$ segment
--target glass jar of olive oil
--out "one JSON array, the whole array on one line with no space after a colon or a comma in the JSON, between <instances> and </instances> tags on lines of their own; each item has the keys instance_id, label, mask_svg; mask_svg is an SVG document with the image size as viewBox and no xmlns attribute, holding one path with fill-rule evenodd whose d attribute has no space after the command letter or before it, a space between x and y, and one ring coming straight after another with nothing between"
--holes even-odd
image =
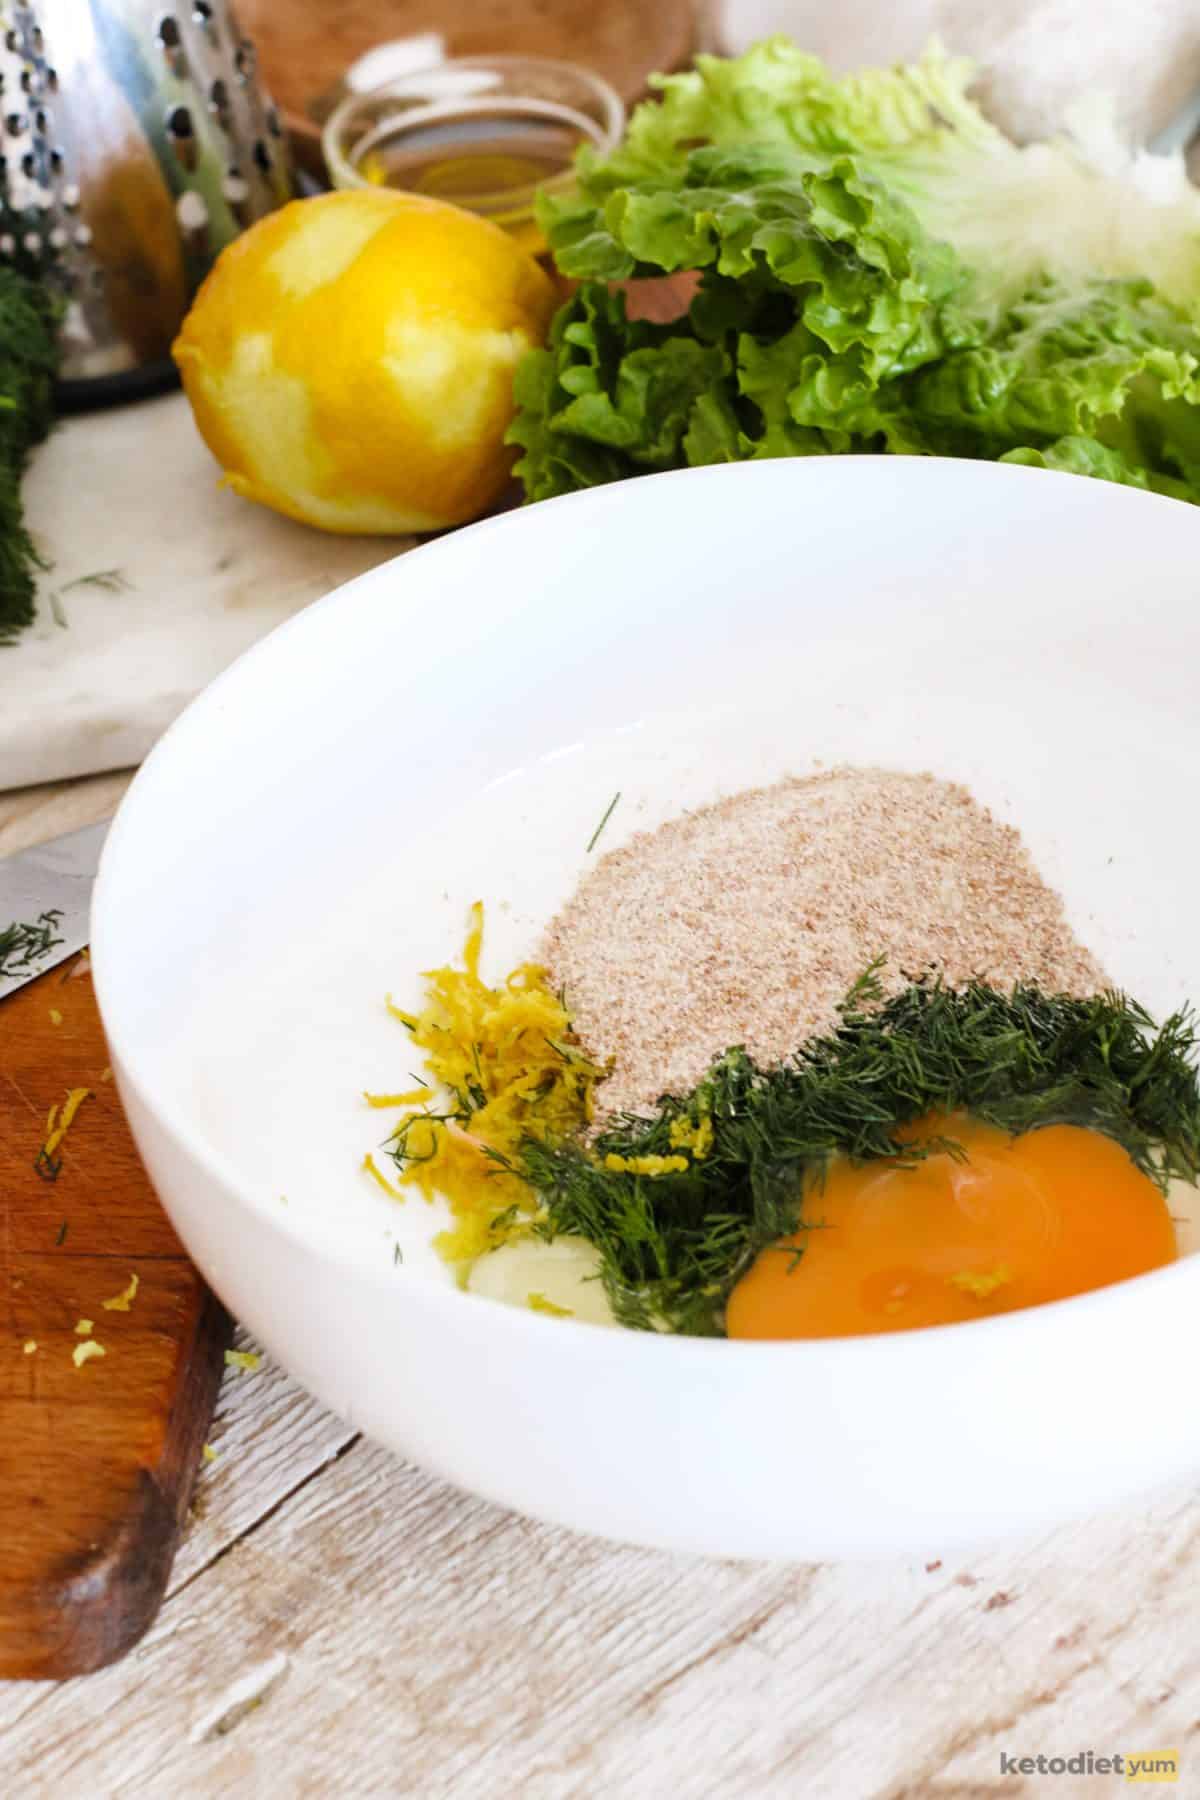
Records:
<instances>
[{"instance_id":1,"label":"glass jar of olive oil","mask_svg":"<svg viewBox=\"0 0 1200 1800\"><path fill-rule=\"evenodd\" d=\"M574 154L585 143L604 153L619 141L626 119L621 99L604 80L576 64L531 57L497 56L448 60L419 73L405 74L367 92L348 96L332 113L322 134L325 158L334 187L386 186L448 201L493 220L536 256L546 249L533 212L536 191L570 192Z\"/></svg>"}]
</instances>

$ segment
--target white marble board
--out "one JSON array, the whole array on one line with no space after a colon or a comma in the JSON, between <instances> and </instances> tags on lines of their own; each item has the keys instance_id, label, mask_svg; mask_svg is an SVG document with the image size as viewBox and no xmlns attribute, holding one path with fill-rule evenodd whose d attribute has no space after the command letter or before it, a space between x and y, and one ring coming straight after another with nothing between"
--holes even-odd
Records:
<instances>
[{"instance_id":1,"label":"white marble board","mask_svg":"<svg viewBox=\"0 0 1200 1800\"><path fill-rule=\"evenodd\" d=\"M287 617L346 580L412 545L412 539L342 538L309 529L241 499L219 486L219 471L198 437L183 396L177 393L63 421L36 455L23 487L30 529L51 566L40 582L38 620L14 645L0 647L0 790L134 765L192 696L245 649ZM80 582L81 577L119 570L117 589Z\"/></svg>"}]
</instances>

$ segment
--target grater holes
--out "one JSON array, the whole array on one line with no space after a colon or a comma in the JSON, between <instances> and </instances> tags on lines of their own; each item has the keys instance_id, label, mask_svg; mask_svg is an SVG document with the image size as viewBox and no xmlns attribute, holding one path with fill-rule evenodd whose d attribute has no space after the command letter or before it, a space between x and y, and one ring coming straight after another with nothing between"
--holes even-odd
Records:
<instances>
[{"instance_id":1,"label":"grater holes","mask_svg":"<svg viewBox=\"0 0 1200 1800\"><path fill-rule=\"evenodd\" d=\"M48 65L44 69L43 79L45 91L52 94L58 92L58 77L56 69Z\"/></svg>"},{"instance_id":2,"label":"grater holes","mask_svg":"<svg viewBox=\"0 0 1200 1800\"><path fill-rule=\"evenodd\" d=\"M204 197L195 191L189 190L180 195L176 202L176 215L181 229L190 238L206 233L209 223L209 209Z\"/></svg>"},{"instance_id":3,"label":"grater holes","mask_svg":"<svg viewBox=\"0 0 1200 1800\"><path fill-rule=\"evenodd\" d=\"M282 137L282 126L277 107L272 103L266 108L266 124L268 132L271 136L277 139Z\"/></svg>"},{"instance_id":4,"label":"grater holes","mask_svg":"<svg viewBox=\"0 0 1200 1800\"><path fill-rule=\"evenodd\" d=\"M173 14L164 14L159 19L156 32L157 39L170 73L178 79L185 79L187 72L187 59L182 47L180 27L177 20Z\"/></svg>"},{"instance_id":5,"label":"grater holes","mask_svg":"<svg viewBox=\"0 0 1200 1800\"><path fill-rule=\"evenodd\" d=\"M26 179L32 181L37 179L38 172L36 159L32 151L25 151L21 158L21 170Z\"/></svg>"},{"instance_id":6,"label":"grater holes","mask_svg":"<svg viewBox=\"0 0 1200 1800\"><path fill-rule=\"evenodd\" d=\"M252 78L255 65L254 47L244 39L236 48L234 56L234 66L237 79L240 85L246 86Z\"/></svg>"},{"instance_id":7,"label":"grater holes","mask_svg":"<svg viewBox=\"0 0 1200 1800\"><path fill-rule=\"evenodd\" d=\"M177 105L169 110L166 116L166 130L177 159L182 167L190 171L196 167L198 156L195 128L191 111L187 106Z\"/></svg>"},{"instance_id":8,"label":"grater holes","mask_svg":"<svg viewBox=\"0 0 1200 1800\"><path fill-rule=\"evenodd\" d=\"M273 165L270 151L265 141L260 137L254 143L252 155L252 161L263 175L270 175Z\"/></svg>"},{"instance_id":9,"label":"grater holes","mask_svg":"<svg viewBox=\"0 0 1200 1800\"><path fill-rule=\"evenodd\" d=\"M65 154L61 147L55 146L48 152L48 161L51 172L56 175L60 175L65 167Z\"/></svg>"},{"instance_id":10,"label":"grater holes","mask_svg":"<svg viewBox=\"0 0 1200 1800\"><path fill-rule=\"evenodd\" d=\"M4 33L4 46L7 51L13 54L19 53L22 48L19 36L16 30L10 27Z\"/></svg>"},{"instance_id":11,"label":"grater holes","mask_svg":"<svg viewBox=\"0 0 1200 1800\"><path fill-rule=\"evenodd\" d=\"M35 24L31 33L31 42L32 48L36 55L40 56L44 53L45 44L44 35L41 27Z\"/></svg>"},{"instance_id":12,"label":"grater holes","mask_svg":"<svg viewBox=\"0 0 1200 1800\"><path fill-rule=\"evenodd\" d=\"M19 137L25 129L27 121L25 115L15 112L9 112L5 118L5 127L9 135L13 137Z\"/></svg>"},{"instance_id":13,"label":"grater holes","mask_svg":"<svg viewBox=\"0 0 1200 1800\"><path fill-rule=\"evenodd\" d=\"M34 123L37 133L42 136L46 135L49 129L49 124L48 115L43 109L39 108L34 115Z\"/></svg>"},{"instance_id":14,"label":"grater holes","mask_svg":"<svg viewBox=\"0 0 1200 1800\"><path fill-rule=\"evenodd\" d=\"M211 84L209 91L209 100L210 108L221 128L228 131L231 121L231 104L228 86L224 79L218 77Z\"/></svg>"},{"instance_id":15,"label":"grater holes","mask_svg":"<svg viewBox=\"0 0 1200 1800\"><path fill-rule=\"evenodd\" d=\"M31 93L33 86L33 78L32 73L28 67L22 69L19 79L19 85L23 92L27 94Z\"/></svg>"}]
</instances>

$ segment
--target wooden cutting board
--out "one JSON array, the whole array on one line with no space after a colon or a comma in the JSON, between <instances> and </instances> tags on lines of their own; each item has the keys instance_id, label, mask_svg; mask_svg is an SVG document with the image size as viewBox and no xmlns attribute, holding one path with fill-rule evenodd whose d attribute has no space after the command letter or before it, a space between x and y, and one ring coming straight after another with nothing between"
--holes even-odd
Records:
<instances>
[{"instance_id":1,"label":"wooden cutting board","mask_svg":"<svg viewBox=\"0 0 1200 1800\"><path fill-rule=\"evenodd\" d=\"M74 959L0 1002L0 1280L5 1306L0 1338L0 1678L68 1677L95 1669L119 1656L140 1637L157 1611L186 1514L221 1374L230 1321L183 1253L140 1164L107 1069L108 1056L89 975L73 976ZM49 1169L34 1168L50 1108L76 1086L90 1090ZM103 1305L126 1292L135 1273L139 1284L127 1311ZM92 1341L106 1352L76 1366L73 1352ZM81 1319L94 1321L90 1337L76 1334Z\"/></svg>"}]
</instances>

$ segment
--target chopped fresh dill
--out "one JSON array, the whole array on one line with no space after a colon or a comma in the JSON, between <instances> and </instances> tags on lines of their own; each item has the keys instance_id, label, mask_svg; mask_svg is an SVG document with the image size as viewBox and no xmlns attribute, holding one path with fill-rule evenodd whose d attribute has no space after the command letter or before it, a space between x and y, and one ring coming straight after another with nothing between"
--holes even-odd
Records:
<instances>
[{"instance_id":1,"label":"chopped fresh dill","mask_svg":"<svg viewBox=\"0 0 1200 1800\"><path fill-rule=\"evenodd\" d=\"M590 1142L526 1139L507 1166L539 1194L544 1208L532 1229L545 1238L575 1233L600 1251L602 1279L617 1318L626 1325L719 1336L729 1290L761 1250L808 1226L802 1206L835 1152L861 1162L891 1156L911 1162L947 1146L945 1141L901 1142L899 1128L929 1114L964 1112L1016 1135L1055 1122L1080 1125L1108 1135L1163 1189L1174 1176L1194 1181L1200 1173L1200 1093L1195 1066L1196 1026L1189 1011L1173 1014L1158 1030L1143 1008L1116 992L1083 999L1049 995L1026 983L1004 993L978 982L954 991L929 974L885 1001L874 964L849 992L836 1030L810 1042L779 1068L760 1070L742 1048L726 1051L691 1095L662 1097L654 1117L622 1116ZM684 1169L643 1176L619 1165L624 1160L669 1156L685 1130L706 1121L711 1125L711 1144Z\"/></svg>"},{"instance_id":2,"label":"chopped fresh dill","mask_svg":"<svg viewBox=\"0 0 1200 1800\"><path fill-rule=\"evenodd\" d=\"M128 592L132 585L119 567L92 572L76 577L62 585L57 591L59 597L81 587L95 588L108 593Z\"/></svg>"},{"instance_id":3,"label":"chopped fresh dill","mask_svg":"<svg viewBox=\"0 0 1200 1800\"><path fill-rule=\"evenodd\" d=\"M621 798L621 791L617 790L595 829L587 845L585 854L590 854L598 841Z\"/></svg>"},{"instance_id":4,"label":"chopped fresh dill","mask_svg":"<svg viewBox=\"0 0 1200 1800\"><path fill-rule=\"evenodd\" d=\"M33 273L10 267L0 269L0 645L11 645L34 619L37 577L49 567L25 523L20 485L31 451L46 437L54 417L54 381L59 361L58 328L62 308L48 283L32 278Z\"/></svg>"},{"instance_id":5,"label":"chopped fresh dill","mask_svg":"<svg viewBox=\"0 0 1200 1800\"><path fill-rule=\"evenodd\" d=\"M53 948L63 941L56 933L62 916L60 911L52 909L39 915L35 923L12 923L0 931L0 979L28 971Z\"/></svg>"},{"instance_id":6,"label":"chopped fresh dill","mask_svg":"<svg viewBox=\"0 0 1200 1800\"><path fill-rule=\"evenodd\" d=\"M115 568L95 571L72 579L48 594L47 599L50 612L56 623L61 629L69 629L69 622L62 601L66 595L79 588L94 588L107 593L116 593L130 591L132 585L120 569Z\"/></svg>"}]
</instances>

